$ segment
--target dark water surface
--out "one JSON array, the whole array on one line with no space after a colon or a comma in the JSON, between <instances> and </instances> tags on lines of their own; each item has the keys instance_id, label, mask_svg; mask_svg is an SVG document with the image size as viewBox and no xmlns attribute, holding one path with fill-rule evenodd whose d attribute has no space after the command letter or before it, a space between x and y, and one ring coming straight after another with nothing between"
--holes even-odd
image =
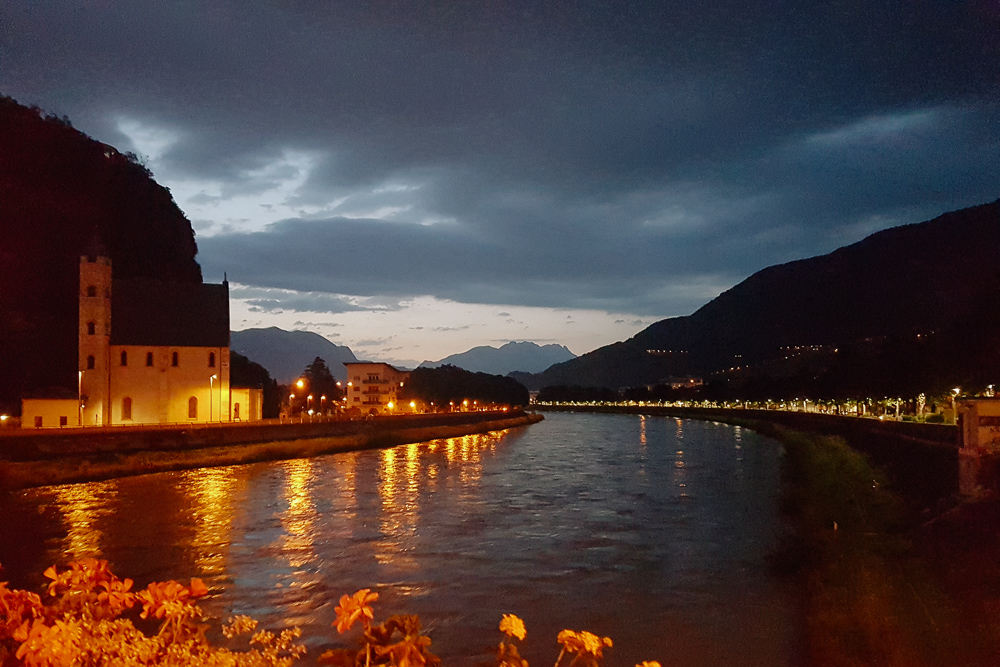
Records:
<instances>
[{"instance_id":1,"label":"dark water surface","mask_svg":"<svg viewBox=\"0 0 1000 667\"><path fill-rule=\"evenodd\" d=\"M665 665L786 665L794 662L796 616L793 597L768 574L764 561L782 531L777 502L781 448L776 442L736 426L641 416L551 413L543 423L512 431L307 459L170 473L32 490L0 498L0 561L3 579L19 587L41 588L44 567L88 555L108 559L114 572L143 586L151 580L203 578L212 591L201 607L218 618L245 612L272 629L302 625L312 658L340 640L330 625L339 596L366 587L379 591L376 619L395 613L419 613L447 666L492 662L502 612L524 617L529 633L522 652L535 667L553 663L559 650L554 637L561 628L586 629L615 640L605 664L631 666L642 660L658 660Z\"/></svg>"}]
</instances>

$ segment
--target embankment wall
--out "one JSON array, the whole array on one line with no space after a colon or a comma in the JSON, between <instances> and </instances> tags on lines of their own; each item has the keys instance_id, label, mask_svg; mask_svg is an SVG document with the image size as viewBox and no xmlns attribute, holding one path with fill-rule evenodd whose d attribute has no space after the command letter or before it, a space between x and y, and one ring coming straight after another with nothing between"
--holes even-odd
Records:
<instances>
[{"instance_id":1,"label":"embankment wall","mask_svg":"<svg viewBox=\"0 0 1000 667\"><path fill-rule=\"evenodd\" d=\"M51 431L18 433L0 437L0 488L18 488L101 479L145 473L305 457L351 450L382 447L503 430L536 423L544 418L540 415L518 410L503 412L484 412L394 416L352 421L342 420L202 426L193 427L60 429Z\"/></svg>"}]
</instances>

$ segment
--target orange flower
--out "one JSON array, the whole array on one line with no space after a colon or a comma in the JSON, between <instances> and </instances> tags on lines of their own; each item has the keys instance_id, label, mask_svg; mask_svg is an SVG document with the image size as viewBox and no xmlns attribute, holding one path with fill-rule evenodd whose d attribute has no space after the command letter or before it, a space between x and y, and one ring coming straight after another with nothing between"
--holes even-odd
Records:
<instances>
[{"instance_id":1,"label":"orange flower","mask_svg":"<svg viewBox=\"0 0 1000 667\"><path fill-rule=\"evenodd\" d=\"M169 581L160 583L154 582L149 584L147 588L137 594L137 598L143 603L143 610L140 616L145 619L151 615L157 618L162 618L168 615L175 615L185 607L190 605L193 599L207 594L207 588L200 579L193 579L190 589L175 581Z\"/></svg>"},{"instance_id":2,"label":"orange flower","mask_svg":"<svg viewBox=\"0 0 1000 667\"><path fill-rule=\"evenodd\" d=\"M560 632L557 637L557 641L564 646L565 651L578 654L588 653L597 658L603 657L603 649L605 646L610 647L614 644L609 636L601 638L587 631L576 632L567 629Z\"/></svg>"},{"instance_id":3,"label":"orange flower","mask_svg":"<svg viewBox=\"0 0 1000 667\"><path fill-rule=\"evenodd\" d=\"M518 616L511 614L503 614L502 619L499 625L500 630L509 636L516 637L520 640L524 640L526 636L526 630L524 622Z\"/></svg>"},{"instance_id":4,"label":"orange flower","mask_svg":"<svg viewBox=\"0 0 1000 667\"><path fill-rule=\"evenodd\" d=\"M36 594L21 590L7 588L7 582L0 582L0 641L7 637L12 637L22 624L27 624L32 619L37 619L42 615L43 607L40 597Z\"/></svg>"},{"instance_id":5,"label":"orange flower","mask_svg":"<svg viewBox=\"0 0 1000 667\"><path fill-rule=\"evenodd\" d=\"M195 598L202 597L208 594L208 589L200 578L192 578L189 589L190 597Z\"/></svg>"},{"instance_id":6,"label":"orange flower","mask_svg":"<svg viewBox=\"0 0 1000 667\"><path fill-rule=\"evenodd\" d=\"M88 558L75 561L69 563L69 569L60 573L54 565L44 571L44 576L52 580L49 586L48 591L51 596L57 596L63 588L71 591L90 592L102 582L115 580L114 576L108 569L108 564L106 560Z\"/></svg>"},{"instance_id":7,"label":"orange flower","mask_svg":"<svg viewBox=\"0 0 1000 667\"><path fill-rule=\"evenodd\" d=\"M340 600L340 605L334 608L337 618L333 625L337 627L339 633L344 634L359 618L368 618L362 622L367 626L368 622L374 618L373 611L369 603L376 601L379 597L378 593L373 593L368 589L360 589L351 596L343 595Z\"/></svg>"},{"instance_id":8,"label":"orange flower","mask_svg":"<svg viewBox=\"0 0 1000 667\"><path fill-rule=\"evenodd\" d=\"M113 613L118 614L126 608L133 608L135 601L135 594L129 591L134 583L130 578L123 581L115 580L110 582L104 581L99 585L105 590L98 594L98 601L107 605Z\"/></svg>"}]
</instances>

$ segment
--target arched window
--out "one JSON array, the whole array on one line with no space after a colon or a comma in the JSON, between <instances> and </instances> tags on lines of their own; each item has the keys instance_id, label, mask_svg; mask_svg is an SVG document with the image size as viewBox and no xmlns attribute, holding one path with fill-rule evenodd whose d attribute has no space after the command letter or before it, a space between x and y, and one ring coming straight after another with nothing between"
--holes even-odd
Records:
<instances>
[{"instance_id":1,"label":"arched window","mask_svg":"<svg viewBox=\"0 0 1000 667\"><path fill-rule=\"evenodd\" d=\"M121 420L132 420L132 399L129 397L125 397L122 401Z\"/></svg>"},{"instance_id":2,"label":"arched window","mask_svg":"<svg viewBox=\"0 0 1000 667\"><path fill-rule=\"evenodd\" d=\"M120 365L124 367L128 365L127 362L127 351L123 350L121 353L120 358Z\"/></svg>"},{"instance_id":3,"label":"arched window","mask_svg":"<svg viewBox=\"0 0 1000 667\"><path fill-rule=\"evenodd\" d=\"M239 420L240 418L240 404L235 402L234 407L234 420Z\"/></svg>"},{"instance_id":4,"label":"arched window","mask_svg":"<svg viewBox=\"0 0 1000 667\"><path fill-rule=\"evenodd\" d=\"M86 293L88 297L94 297L97 295L97 291L95 286L88 286L87 289Z\"/></svg>"},{"instance_id":5,"label":"arched window","mask_svg":"<svg viewBox=\"0 0 1000 667\"><path fill-rule=\"evenodd\" d=\"M209 355L208 367L215 367L216 363L216 356L214 352L210 352Z\"/></svg>"},{"instance_id":6,"label":"arched window","mask_svg":"<svg viewBox=\"0 0 1000 667\"><path fill-rule=\"evenodd\" d=\"M96 327L95 322L92 321L87 323L87 334L90 335L95 335L96 331Z\"/></svg>"},{"instance_id":7,"label":"arched window","mask_svg":"<svg viewBox=\"0 0 1000 667\"><path fill-rule=\"evenodd\" d=\"M172 360L171 364L174 368L175 367L179 366L179 360L178 351L177 353L176 351L172 353Z\"/></svg>"},{"instance_id":8,"label":"arched window","mask_svg":"<svg viewBox=\"0 0 1000 667\"><path fill-rule=\"evenodd\" d=\"M147 352L146 357L146 366L151 368L154 364L154 359L153 352Z\"/></svg>"},{"instance_id":9,"label":"arched window","mask_svg":"<svg viewBox=\"0 0 1000 667\"><path fill-rule=\"evenodd\" d=\"M87 370L91 370L95 368L95 357L92 355L88 355L87 360Z\"/></svg>"},{"instance_id":10,"label":"arched window","mask_svg":"<svg viewBox=\"0 0 1000 667\"><path fill-rule=\"evenodd\" d=\"M197 419L198 405L197 407L198 402L196 397L193 396L189 398L188 405L188 417L191 419Z\"/></svg>"}]
</instances>

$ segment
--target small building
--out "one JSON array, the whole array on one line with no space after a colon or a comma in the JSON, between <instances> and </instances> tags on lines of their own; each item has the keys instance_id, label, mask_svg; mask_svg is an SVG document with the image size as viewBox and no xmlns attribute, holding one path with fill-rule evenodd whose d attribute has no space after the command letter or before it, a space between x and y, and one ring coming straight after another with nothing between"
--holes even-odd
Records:
<instances>
[{"instance_id":1,"label":"small building","mask_svg":"<svg viewBox=\"0 0 1000 667\"><path fill-rule=\"evenodd\" d=\"M399 396L409 377L409 372L399 370L388 364L380 362L344 362L348 378L344 405L347 410L358 409L365 414L400 414L417 411L408 404L401 406L399 402Z\"/></svg>"}]
</instances>

